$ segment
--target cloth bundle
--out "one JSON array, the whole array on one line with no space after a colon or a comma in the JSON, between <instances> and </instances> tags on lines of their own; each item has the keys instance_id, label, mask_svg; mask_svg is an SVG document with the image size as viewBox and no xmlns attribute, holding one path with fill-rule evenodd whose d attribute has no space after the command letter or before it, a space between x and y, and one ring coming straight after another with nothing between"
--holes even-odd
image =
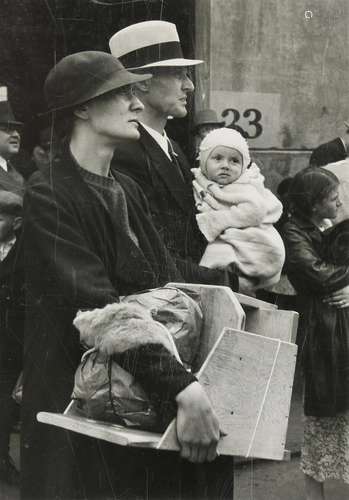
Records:
<instances>
[{"instance_id":1,"label":"cloth bundle","mask_svg":"<svg viewBox=\"0 0 349 500\"><path fill-rule=\"evenodd\" d=\"M72 398L78 400L81 413L87 417L150 430L160 430L158 416L149 398L139 383L131 374L118 365L113 358L113 354L119 354L146 344L160 344L176 357L179 362L185 361L185 365L189 366L196 356L200 340L202 321L201 309L195 300L176 288L165 287L125 297L120 303L110 304L101 309L79 312L74 321L75 327L79 330L81 342L91 349L85 353L75 375L75 383Z\"/></svg>"}]
</instances>

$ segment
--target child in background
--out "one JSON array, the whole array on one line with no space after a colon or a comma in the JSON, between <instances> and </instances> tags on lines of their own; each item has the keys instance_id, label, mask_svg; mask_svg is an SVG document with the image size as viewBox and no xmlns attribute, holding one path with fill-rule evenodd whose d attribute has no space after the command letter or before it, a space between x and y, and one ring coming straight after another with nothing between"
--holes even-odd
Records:
<instances>
[{"instance_id":1,"label":"child in background","mask_svg":"<svg viewBox=\"0 0 349 500\"><path fill-rule=\"evenodd\" d=\"M200 169L192 169L195 178L193 182L195 200L199 213L196 217L199 228L209 243L199 264L211 268L219 268L232 264L236 265L242 277L248 280L251 291L278 283L285 256L284 245L279 234L273 226L279 219L282 213L282 204L270 190L264 187L264 178L256 164L251 161L247 142L240 133L232 129L222 128L209 132L200 145Z\"/></svg>"},{"instance_id":2,"label":"child in background","mask_svg":"<svg viewBox=\"0 0 349 500\"><path fill-rule=\"evenodd\" d=\"M305 381L304 400L305 422L301 461L301 469L305 475L306 493L307 500L325 500L324 482L329 479L337 479L349 484L349 340L349 294L348 219L326 230L328 224L324 223L324 219L336 220L341 206L338 178L331 172L319 167L309 167L296 174L289 190L289 197L292 215L282 229L286 248L286 272L299 297L300 315L299 330L302 336L301 353Z\"/></svg>"},{"instance_id":3,"label":"child in background","mask_svg":"<svg viewBox=\"0 0 349 500\"><path fill-rule=\"evenodd\" d=\"M22 198L16 194L5 191L0 191L0 409L0 480L12 485L19 483L19 473L10 457L9 450L11 431L16 420L17 412L16 403L11 396L22 368L22 354L24 319L24 280L23 263L21 255L21 239L19 233L22 222Z\"/></svg>"}]
</instances>

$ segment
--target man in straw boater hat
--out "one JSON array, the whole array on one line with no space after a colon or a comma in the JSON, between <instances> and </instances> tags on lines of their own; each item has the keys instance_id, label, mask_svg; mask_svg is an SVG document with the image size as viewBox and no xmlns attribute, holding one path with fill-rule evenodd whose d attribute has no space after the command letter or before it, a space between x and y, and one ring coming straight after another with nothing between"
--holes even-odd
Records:
<instances>
[{"instance_id":1,"label":"man in straw boater hat","mask_svg":"<svg viewBox=\"0 0 349 500\"><path fill-rule=\"evenodd\" d=\"M204 390L197 381L160 342L150 341L145 331L142 345L134 345L117 356L117 362L134 376L159 404L177 418L177 432L182 452L172 454L121 447L38 423L35 418L39 411L63 412L70 401L74 382L74 375L82 354L78 333L72 325L78 311L104 308L107 304L119 301L119 296L162 285L171 280L182 279L153 225L143 193L133 180L119 173L111 173L110 164L116 143L121 139L138 140L138 115L144 107L134 94L133 84L148 80L150 75L136 75L124 69L120 62L110 54L92 51L73 54L62 59L50 72L45 83L46 100L54 120L65 120L67 140L58 158L49 168L31 175L24 200L27 267L27 313L24 353L24 379L22 413L21 477L22 499L58 499L62 500L100 498L169 498L168 492L179 498L186 481L182 473L183 461L182 456L193 462L212 461L216 456L216 448L219 436L219 424ZM189 480L194 475L190 469Z\"/></svg>"},{"instance_id":2,"label":"man in straw boater hat","mask_svg":"<svg viewBox=\"0 0 349 500\"><path fill-rule=\"evenodd\" d=\"M10 191L22 195L24 188L24 180L22 176L14 167L11 163L11 158L19 152L20 146L20 135L19 131L23 125L21 122L17 121L13 113L8 97L8 88L2 85L0 88L0 190Z\"/></svg>"},{"instance_id":3,"label":"man in straw boater hat","mask_svg":"<svg viewBox=\"0 0 349 500\"><path fill-rule=\"evenodd\" d=\"M140 139L136 144L127 140L121 141L116 148L112 168L130 176L141 186L148 200L155 225L164 239L165 244L176 262L186 280L190 282L231 285L235 290L238 285L236 275L225 270L209 269L197 265L206 246L195 220L195 206L191 186L192 177L189 164L178 144L168 138L165 129L168 117L181 118L187 115L187 100L195 88L188 72L188 68L202 63L202 60L184 59L176 26L168 22L156 20L142 22L126 27L112 36L109 42L111 53L120 60L127 68L137 68L137 72L149 71L153 75L152 79L140 83L136 88L137 94L144 106L140 119Z\"/></svg>"}]
</instances>

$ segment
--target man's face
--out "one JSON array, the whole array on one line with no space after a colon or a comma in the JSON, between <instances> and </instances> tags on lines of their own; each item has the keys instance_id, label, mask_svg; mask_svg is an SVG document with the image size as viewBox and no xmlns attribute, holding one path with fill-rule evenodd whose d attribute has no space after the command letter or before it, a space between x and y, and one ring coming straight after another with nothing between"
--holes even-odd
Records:
<instances>
[{"instance_id":1,"label":"man's face","mask_svg":"<svg viewBox=\"0 0 349 500\"><path fill-rule=\"evenodd\" d=\"M104 137L105 141L115 144L118 139L139 139L140 135L138 130L139 122L139 114L144 108L142 104L135 95L133 87L130 85L115 90L93 100L87 104L91 129L99 135Z\"/></svg>"},{"instance_id":2,"label":"man's face","mask_svg":"<svg viewBox=\"0 0 349 500\"><path fill-rule=\"evenodd\" d=\"M146 106L150 106L158 116L165 118L169 116L180 118L186 116L187 112L187 108L186 110L188 94L194 91L194 86L186 67L161 67L154 70L149 70L155 74L149 83L149 91L141 96L142 100Z\"/></svg>"},{"instance_id":3,"label":"man's face","mask_svg":"<svg viewBox=\"0 0 349 500\"><path fill-rule=\"evenodd\" d=\"M4 124L0 124L0 156L6 159L19 152L20 144L20 133L16 130L15 126Z\"/></svg>"}]
</instances>

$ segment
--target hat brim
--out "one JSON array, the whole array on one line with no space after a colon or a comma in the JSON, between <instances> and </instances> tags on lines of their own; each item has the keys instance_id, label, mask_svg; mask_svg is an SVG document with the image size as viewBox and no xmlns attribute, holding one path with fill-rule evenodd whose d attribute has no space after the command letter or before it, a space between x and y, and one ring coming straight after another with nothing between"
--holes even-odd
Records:
<instances>
[{"instance_id":1,"label":"hat brim","mask_svg":"<svg viewBox=\"0 0 349 500\"><path fill-rule=\"evenodd\" d=\"M210 121L206 121L208 122L201 122L197 124L193 125L192 130L195 131L200 127L202 126L213 125L218 127L222 127L225 126L225 122L224 121L220 122Z\"/></svg>"},{"instance_id":2,"label":"hat brim","mask_svg":"<svg viewBox=\"0 0 349 500\"><path fill-rule=\"evenodd\" d=\"M0 120L0 125L9 125L18 126L22 126L25 124L22 122L10 120Z\"/></svg>"},{"instance_id":3,"label":"hat brim","mask_svg":"<svg viewBox=\"0 0 349 500\"><path fill-rule=\"evenodd\" d=\"M132 73L126 69L122 69L113 73L100 87L93 92L88 94L83 95L78 99L71 103L64 105L51 108L48 111L38 115L41 116L57 111L63 110L67 110L76 106L84 103L93 99L101 96L107 93L122 87L150 79L153 75L149 73L140 75Z\"/></svg>"},{"instance_id":4,"label":"hat brim","mask_svg":"<svg viewBox=\"0 0 349 500\"><path fill-rule=\"evenodd\" d=\"M177 66L181 67L199 65L197 64L201 64L205 61L200 60L196 60L180 58L174 58L176 59L171 59L155 62L140 66L129 68L126 69L133 70L146 68L159 67L172 67Z\"/></svg>"}]
</instances>

